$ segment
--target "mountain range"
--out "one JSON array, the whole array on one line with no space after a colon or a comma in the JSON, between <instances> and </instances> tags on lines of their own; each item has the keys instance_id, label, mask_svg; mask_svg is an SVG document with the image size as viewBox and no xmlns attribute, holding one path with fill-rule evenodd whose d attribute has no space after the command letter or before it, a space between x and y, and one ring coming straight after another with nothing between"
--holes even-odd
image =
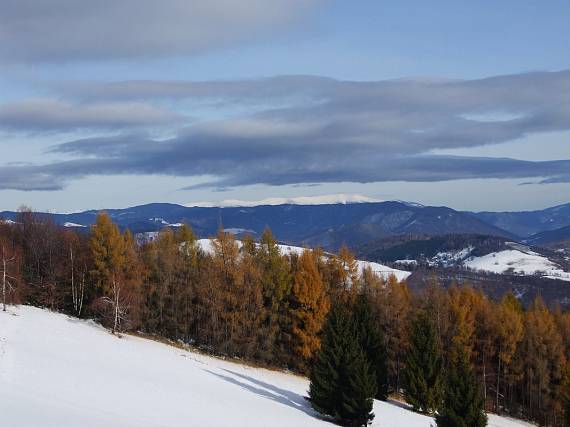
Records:
<instances>
[{"instance_id":1,"label":"mountain range","mask_svg":"<svg viewBox=\"0 0 570 427\"><path fill-rule=\"evenodd\" d=\"M471 214L475 217L487 223L507 231L522 238L528 238L535 234L547 231L553 231L570 225L570 203L541 210L517 212L480 212Z\"/></svg>"},{"instance_id":2,"label":"mountain range","mask_svg":"<svg viewBox=\"0 0 570 427\"><path fill-rule=\"evenodd\" d=\"M190 207L166 203L156 203L121 209L111 209L105 210L120 227L138 233L157 231L165 227L175 227L185 223L190 224L199 237L208 237L214 235L220 227L236 235L247 234L258 236L269 226L280 241L299 245L322 246L328 249L336 249L343 244L354 246L391 236L414 235L474 234L495 236L537 244L552 244L570 237L570 204L563 205L542 210L525 212L464 212L445 207L426 206L398 201L380 202L337 203L329 204L291 204L219 207ZM38 215L51 218L57 224L68 227L86 228L93 224L100 209L74 213L39 213ZM0 216L7 220L17 221L18 213L13 211L3 211Z\"/></svg>"}]
</instances>

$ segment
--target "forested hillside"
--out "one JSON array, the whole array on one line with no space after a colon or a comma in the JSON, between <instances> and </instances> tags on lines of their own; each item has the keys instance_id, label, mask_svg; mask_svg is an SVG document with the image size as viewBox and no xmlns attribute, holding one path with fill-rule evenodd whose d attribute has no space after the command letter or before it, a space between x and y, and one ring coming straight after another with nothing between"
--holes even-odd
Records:
<instances>
[{"instance_id":1,"label":"forested hillside","mask_svg":"<svg viewBox=\"0 0 570 427\"><path fill-rule=\"evenodd\" d=\"M413 384L421 379L410 375L414 368L411 353L423 335L415 333L413 325L424 316L433 327L433 347L441 359L441 384L448 384L459 359L473 376L475 394L486 410L533 420L545 425L562 426L565 412L564 385L568 383L570 352L570 313L546 306L539 297L525 310L511 293L497 302L469 286L444 289L434 280L422 293L412 294L405 282L398 282L394 276L386 280L367 269L361 272L353 255L344 247L337 255L326 255L321 250L282 253L270 231L266 230L260 240L246 239L239 245L231 234L220 232L212 242L211 254L202 250L190 228L165 229L154 241L138 245L129 231L121 232L106 214L99 215L89 233L79 233L59 226L30 212L22 212L15 224L0 223L0 248L3 304L24 303L67 313L78 317L95 319L115 332L135 331L188 344L214 354L243 359L261 365L288 369L314 377L314 363L322 349L323 327L339 307L352 313L363 300L371 319L367 327L380 338L373 357L381 357L387 373L375 386L386 390L386 395L404 396L413 403ZM444 398L434 398L430 411L442 410L448 407Z\"/></svg>"}]
</instances>

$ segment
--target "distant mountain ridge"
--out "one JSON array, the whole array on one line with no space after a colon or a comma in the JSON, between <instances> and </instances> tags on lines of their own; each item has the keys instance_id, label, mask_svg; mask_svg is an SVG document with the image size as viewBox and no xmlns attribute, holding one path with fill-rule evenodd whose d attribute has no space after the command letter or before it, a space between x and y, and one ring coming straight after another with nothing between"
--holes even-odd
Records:
<instances>
[{"instance_id":1,"label":"distant mountain ridge","mask_svg":"<svg viewBox=\"0 0 570 427\"><path fill-rule=\"evenodd\" d=\"M392 236L407 235L427 235L472 234L496 236L514 240L526 240L531 244L554 241L557 235L566 238L568 231L563 228L570 226L570 204L563 205L538 211L524 212L464 212L445 207L424 206L419 204L397 201L367 202L359 199L355 204L348 199L343 203L317 204L291 204L221 207L191 207L167 203L155 203L122 209L109 209L105 210L120 227L136 233L158 231L165 227L175 227L187 222L200 237L211 237L221 227L235 234L249 233L255 237L260 235L266 227L270 227L280 241L299 245L320 246L329 249L338 249L343 243L353 247L367 242ZM89 210L84 212L68 213L38 213L50 218L59 225L84 229L93 224L98 213L104 210ZM13 221L17 220L17 211L0 212L0 217ZM553 232L544 236L536 233Z\"/></svg>"},{"instance_id":2,"label":"distant mountain ridge","mask_svg":"<svg viewBox=\"0 0 570 427\"><path fill-rule=\"evenodd\" d=\"M527 238L534 234L560 229L564 227L570 226L570 203L541 210L532 211L510 212L476 212L472 213L473 216L487 223L507 231L522 238Z\"/></svg>"},{"instance_id":3,"label":"distant mountain ridge","mask_svg":"<svg viewBox=\"0 0 570 427\"><path fill-rule=\"evenodd\" d=\"M570 226L566 226L561 228L553 230L549 230L534 234L525 240L525 242L531 245L546 246L554 245L564 243L570 244Z\"/></svg>"},{"instance_id":4,"label":"distant mountain ridge","mask_svg":"<svg viewBox=\"0 0 570 427\"><path fill-rule=\"evenodd\" d=\"M201 238L214 235L221 226L239 235L240 229L259 236L266 226L270 228L280 241L336 249L343 244L356 245L366 241L394 235L411 234L435 235L442 234L481 234L515 238L513 234L489 224L467 213L444 207L434 207L396 201L381 202L308 205L285 204L281 205L265 205L250 207L187 207L175 204L157 203L122 209L111 209L105 210L122 229L128 228L135 233L157 231L167 226L176 226L187 222ZM50 218L57 224L81 228L91 226L100 210L90 210L84 212L64 214L39 213ZM0 217L16 221L17 212L1 212Z\"/></svg>"}]
</instances>

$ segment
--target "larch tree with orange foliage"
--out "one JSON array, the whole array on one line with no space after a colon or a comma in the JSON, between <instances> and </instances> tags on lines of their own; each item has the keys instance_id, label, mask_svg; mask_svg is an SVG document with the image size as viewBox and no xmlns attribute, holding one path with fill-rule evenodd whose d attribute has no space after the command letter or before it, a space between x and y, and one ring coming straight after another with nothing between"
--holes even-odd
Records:
<instances>
[{"instance_id":1,"label":"larch tree with orange foliage","mask_svg":"<svg viewBox=\"0 0 570 427\"><path fill-rule=\"evenodd\" d=\"M522 343L524 357L524 385L526 389L528 400L526 404L528 412L533 418L544 424L553 423L556 417L560 418L562 410L558 396L559 386L562 380L566 363L563 339L559 332L553 315L540 298L536 298L534 302L526 314L525 331L525 336Z\"/></svg>"},{"instance_id":2,"label":"larch tree with orange foliage","mask_svg":"<svg viewBox=\"0 0 570 427\"><path fill-rule=\"evenodd\" d=\"M133 257L135 256L134 240L130 232L123 236L107 214L103 213L97 216L96 222L92 227L90 246L95 268L92 273L102 294L101 301L111 310L105 310L111 319L112 332L116 333L120 328L122 322L128 320L128 299L132 296L129 287L135 284Z\"/></svg>"},{"instance_id":3,"label":"larch tree with orange foliage","mask_svg":"<svg viewBox=\"0 0 570 427\"><path fill-rule=\"evenodd\" d=\"M405 357L409 344L408 327L412 308L411 303L411 295L408 287L405 282L398 282L397 278L392 275L388 280L386 285L384 302L379 309L379 317L380 323L384 336L388 359L388 371L390 388L399 394L403 384L403 378L402 371L405 366Z\"/></svg>"},{"instance_id":4,"label":"larch tree with orange foliage","mask_svg":"<svg viewBox=\"0 0 570 427\"><path fill-rule=\"evenodd\" d=\"M307 365L321 345L319 336L330 307L330 303L325 291L325 286L317 265L317 261L313 252L306 249L299 258L297 262L292 293L291 313L292 321L292 332L295 353L299 356L301 368L306 371Z\"/></svg>"},{"instance_id":5,"label":"larch tree with orange foliage","mask_svg":"<svg viewBox=\"0 0 570 427\"><path fill-rule=\"evenodd\" d=\"M501 393L501 387L505 388L512 385L510 378L509 371L518 348L524 336L524 316L519 302L512 293L508 293L502 300L496 309L496 329L494 335L497 342L497 369L496 380L495 403L495 410L499 412L500 404L500 397L506 395L506 392ZM500 380L503 376L506 384L502 385Z\"/></svg>"}]
</instances>

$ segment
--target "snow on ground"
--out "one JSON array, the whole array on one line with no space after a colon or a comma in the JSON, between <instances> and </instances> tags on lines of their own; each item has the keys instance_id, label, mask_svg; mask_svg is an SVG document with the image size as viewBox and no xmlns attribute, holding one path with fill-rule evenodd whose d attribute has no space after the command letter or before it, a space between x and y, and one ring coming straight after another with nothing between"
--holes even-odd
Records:
<instances>
[{"instance_id":1,"label":"snow on ground","mask_svg":"<svg viewBox=\"0 0 570 427\"><path fill-rule=\"evenodd\" d=\"M115 337L99 325L35 308L22 306L9 308L9 313L0 312L0 419L3 426L33 427L104 426L111 427L264 426L332 426L318 418L305 400L308 383L304 378L288 374L250 367L202 355L149 340L131 336ZM376 401L374 407L376 418L372 426L393 427L428 427L435 424L431 418L413 413L394 404ZM529 425L490 415L489 427L512 427Z\"/></svg>"},{"instance_id":2,"label":"snow on ground","mask_svg":"<svg viewBox=\"0 0 570 427\"><path fill-rule=\"evenodd\" d=\"M390 276L394 275L398 281L402 281L408 278L411 274L411 272L395 269L378 263L365 261L357 261L358 267L360 272L364 271L369 266L375 274L380 277L386 280L390 278Z\"/></svg>"},{"instance_id":3,"label":"snow on ground","mask_svg":"<svg viewBox=\"0 0 570 427\"><path fill-rule=\"evenodd\" d=\"M170 223L162 218L157 217L155 218L149 218L149 221L157 222L161 224L162 225L172 227L181 227L185 224L181 223Z\"/></svg>"},{"instance_id":4,"label":"snow on ground","mask_svg":"<svg viewBox=\"0 0 570 427\"><path fill-rule=\"evenodd\" d=\"M252 229L236 228L226 228L225 227L224 232L235 235L243 234L245 233L256 234L255 231L251 230Z\"/></svg>"},{"instance_id":5,"label":"snow on ground","mask_svg":"<svg viewBox=\"0 0 570 427\"><path fill-rule=\"evenodd\" d=\"M416 266L418 265L418 261L414 259L400 259L402 260L398 260L394 261L394 264L397 264L409 266L411 267Z\"/></svg>"},{"instance_id":6,"label":"snow on ground","mask_svg":"<svg viewBox=\"0 0 570 427\"><path fill-rule=\"evenodd\" d=\"M295 254L300 256L303 252L305 249L301 247L285 245L280 244L278 245L280 252L284 255L291 255Z\"/></svg>"},{"instance_id":7,"label":"snow on ground","mask_svg":"<svg viewBox=\"0 0 570 427\"><path fill-rule=\"evenodd\" d=\"M434 256L431 259L428 263L431 266L442 266L447 267L455 265L469 256L474 249L473 245L457 251L443 252L439 252Z\"/></svg>"},{"instance_id":8,"label":"snow on ground","mask_svg":"<svg viewBox=\"0 0 570 427\"><path fill-rule=\"evenodd\" d=\"M411 272L391 268L387 266L373 262L363 261L357 261L358 269L361 273L366 267L370 267L378 276L387 280L390 276L394 275L400 281L404 280L411 275ZM301 247L278 244L278 247L283 255L289 255L294 254L301 255L305 249ZM198 245L205 253L213 254L214 250L212 240L210 239L200 239L196 241ZM241 248L242 242L238 240L237 243Z\"/></svg>"},{"instance_id":9,"label":"snow on ground","mask_svg":"<svg viewBox=\"0 0 570 427\"><path fill-rule=\"evenodd\" d=\"M538 274L547 278L570 281L570 273L563 271L559 266L543 256L530 250L510 249L491 253L481 257L473 257L468 259L463 263L467 267L476 270L480 270L500 274L511 271L516 274L527 275L531 275Z\"/></svg>"},{"instance_id":10,"label":"snow on ground","mask_svg":"<svg viewBox=\"0 0 570 427\"><path fill-rule=\"evenodd\" d=\"M197 246L205 253L211 255L215 254L214 253L214 245L212 239L198 239L196 242ZM236 242L241 249L242 242L238 240Z\"/></svg>"},{"instance_id":11,"label":"snow on ground","mask_svg":"<svg viewBox=\"0 0 570 427\"><path fill-rule=\"evenodd\" d=\"M84 225L71 222L66 222L62 225L65 227L70 228L86 228L86 226Z\"/></svg>"}]
</instances>

